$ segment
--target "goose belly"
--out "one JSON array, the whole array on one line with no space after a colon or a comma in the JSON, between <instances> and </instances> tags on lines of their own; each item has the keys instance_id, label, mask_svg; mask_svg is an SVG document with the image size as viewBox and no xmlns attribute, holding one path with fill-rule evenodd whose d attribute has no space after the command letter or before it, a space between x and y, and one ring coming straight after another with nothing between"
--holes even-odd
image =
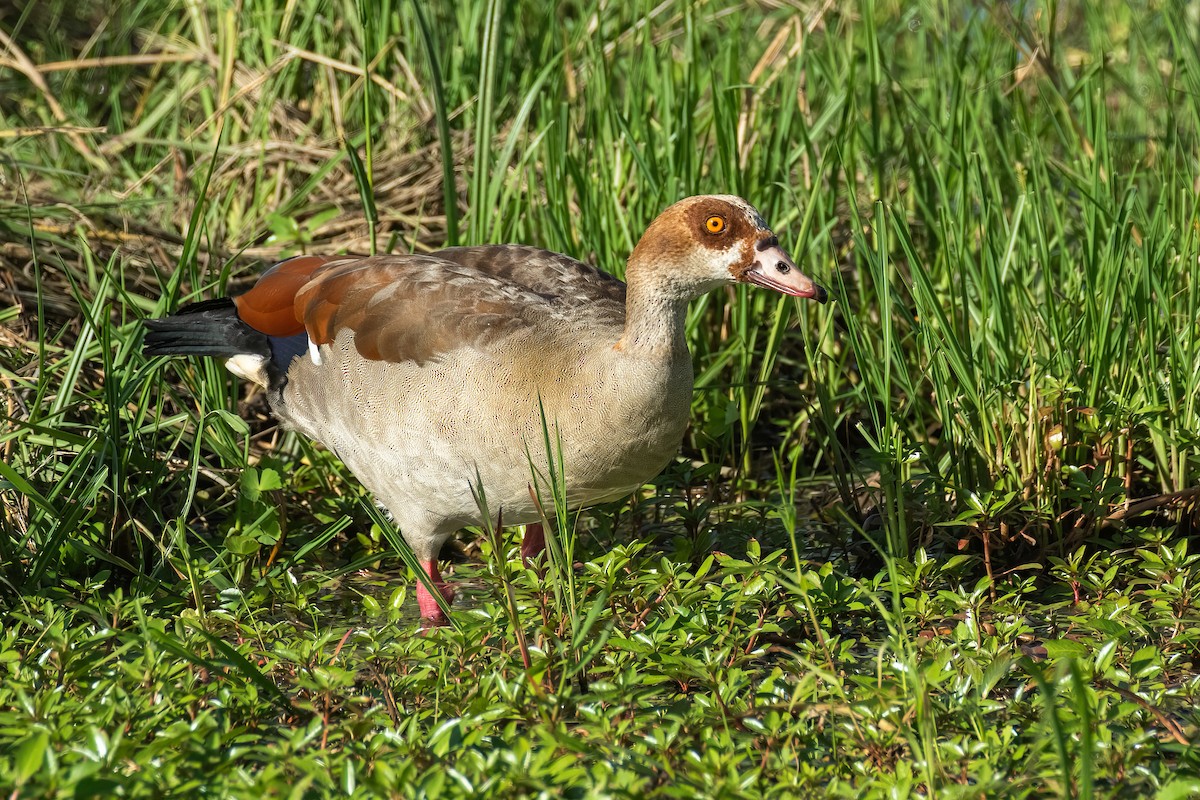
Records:
<instances>
[{"instance_id":1,"label":"goose belly","mask_svg":"<svg viewBox=\"0 0 1200 800\"><path fill-rule=\"evenodd\" d=\"M564 479L569 504L577 506L619 498L654 477L676 453L687 423L692 381L690 357L669 365L632 365L584 343L556 349L554 356L536 361L461 349L438 361L424 364L369 361L357 354L351 337L341 337L323 351L320 365L305 355L293 362L275 412L286 424L332 449L399 522L446 532L483 521L475 491L480 486L493 519L499 511L505 523L532 522L540 518L530 488L537 487L545 504L553 503L549 477L556 470Z\"/></svg>"}]
</instances>

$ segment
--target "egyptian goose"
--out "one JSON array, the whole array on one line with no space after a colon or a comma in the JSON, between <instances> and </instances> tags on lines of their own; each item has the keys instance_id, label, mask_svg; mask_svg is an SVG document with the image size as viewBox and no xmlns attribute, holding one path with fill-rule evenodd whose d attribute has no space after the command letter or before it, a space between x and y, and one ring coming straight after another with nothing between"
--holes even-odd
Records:
<instances>
[{"instance_id":1,"label":"egyptian goose","mask_svg":"<svg viewBox=\"0 0 1200 800\"><path fill-rule=\"evenodd\" d=\"M826 292L798 269L756 210L737 196L697 196L675 203L653 221L631 254L624 282L564 255L520 245L455 247L424 255L382 255L370 257L297 257L274 266L244 295L191 304L168 318L147 321L146 354L224 356L231 372L263 386L278 420L332 449L391 514L428 576L449 602L454 597L436 568L439 549L456 530L483 522L472 485L480 480L489 509L506 523L534 523L540 518L530 493L532 468L547 468L543 417L559 440L568 501L574 507L620 498L654 477L676 453L688 421L694 374L684 335L687 303L702 293L731 282L756 284L789 295L826 301ZM436 625L447 622L435 598L418 582L418 605L423 619ZM541 546L540 529L527 534L526 556Z\"/></svg>"}]
</instances>

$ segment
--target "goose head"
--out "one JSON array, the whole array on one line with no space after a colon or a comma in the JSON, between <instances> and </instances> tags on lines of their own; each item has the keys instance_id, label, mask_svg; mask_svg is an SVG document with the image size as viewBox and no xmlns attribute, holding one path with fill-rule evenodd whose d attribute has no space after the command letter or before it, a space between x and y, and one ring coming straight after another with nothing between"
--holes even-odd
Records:
<instances>
[{"instance_id":1,"label":"goose head","mask_svg":"<svg viewBox=\"0 0 1200 800\"><path fill-rule=\"evenodd\" d=\"M652 222L634 250L627 268L627 279L632 290L636 284L643 283L676 299L690 299L726 283L750 283L788 295L826 302L827 292L799 269L782 247L762 216L746 200L730 195L706 195L687 198L669 207Z\"/></svg>"}]
</instances>

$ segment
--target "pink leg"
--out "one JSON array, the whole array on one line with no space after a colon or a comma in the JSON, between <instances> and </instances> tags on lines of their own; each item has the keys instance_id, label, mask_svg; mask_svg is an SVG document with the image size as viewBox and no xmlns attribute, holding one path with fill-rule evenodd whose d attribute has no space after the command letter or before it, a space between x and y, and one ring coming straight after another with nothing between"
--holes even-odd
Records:
<instances>
[{"instance_id":1,"label":"pink leg","mask_svg":"<svg viewBox=\"0 0 1200 800\"><path fill-rule=\"evenodd\" d=\"M418 581L416 589L418 604L422 621L431 625L440 626L449 624L449 619L443 612L433 595L426 588L424 582ZM423 561L421 565L435 587L441 592L447 603L452 603L455 592L441 577L435 560Z\"/></svg>"},{"instance_id":2,"label":"pink leg","mask_svg":"<svg viewBox=\"0 0 1200 800\"><path fill-rule=\"evenodd\" d=\"M521 554L524 560L527 564L545 551L545 545L544 530L542 524L538 523L532 523L527 525L521 546Z\"/></svg>"}]
</instances>

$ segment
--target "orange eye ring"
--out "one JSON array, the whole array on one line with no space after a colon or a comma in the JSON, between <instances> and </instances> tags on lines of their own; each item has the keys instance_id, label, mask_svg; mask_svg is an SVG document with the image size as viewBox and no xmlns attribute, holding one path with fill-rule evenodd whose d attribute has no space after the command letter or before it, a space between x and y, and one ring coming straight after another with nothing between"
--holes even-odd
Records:
<instances>
[{"instance_id":1,"label":"orange eye ring","mask_svg":"<svg viewBox=\"0 0 1200 800\"><path fill-rule=\"evenodd\" d=\"M714 215L707 218L705 225L707 231L712 234L720 234L726 229L726 223L723 217L716 215Z\"/></svg>"}]
</instances>

